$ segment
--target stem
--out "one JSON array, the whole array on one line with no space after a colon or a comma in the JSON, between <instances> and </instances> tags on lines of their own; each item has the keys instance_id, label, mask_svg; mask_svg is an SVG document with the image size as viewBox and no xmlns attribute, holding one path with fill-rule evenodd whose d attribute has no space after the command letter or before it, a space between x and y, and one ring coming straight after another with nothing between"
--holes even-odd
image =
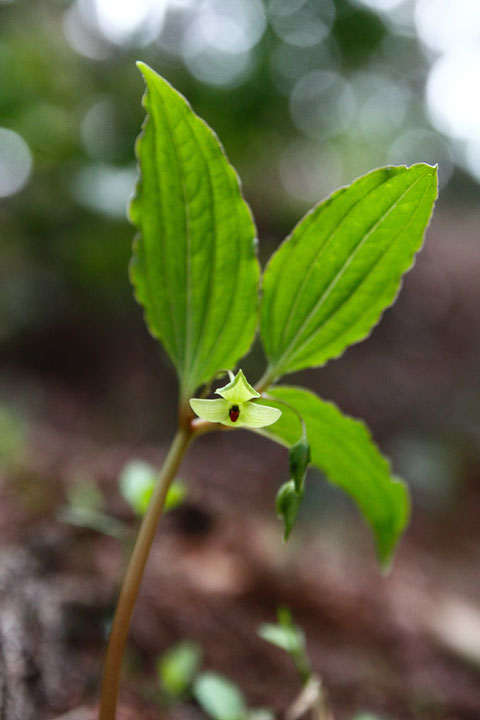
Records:
<instances>
[{"instance_id":1,"label":"stem","mask_svg":"<svg viewBox=\"0 0 480 720\"><path fill-rule=\"evenodd\" d=\"M266 369L260 380L255 384L255 389L261 394L272 384L273 384L277 377L275 373L274 369L269 366L268 365Z\"/></svg>"},{"instance_id":2,"label":"stem","mask_svg":"<svg viewBox=\"0 0 480 720\"><path fill-rule=\"evenodd\" d=\"M305 440L307 436L306 426L305 422L302 416L298 410L293 406L289 403L287 401L281 400L264 392L262 395L263 399L271 400L279 404L283 405L292 411L297 417L301 425L302 431L302 436Z\"/></svg>"},{"instance_id":3,"label":"stem","mask_svg":"<svg viewBox=\"0 0 480 720\"><path fill-rule=\"evenodd\" d=\"M99 720L115 720L121 670L125 646L134 607L139 591L145 567L161 514L163 510L166 496L171 483L175 476L192 436L191 429L178 429L160 474L146 514L143 519L125 576L119 598L110 634L106 655L100 705Z\"/></svg>"}]
</instances>

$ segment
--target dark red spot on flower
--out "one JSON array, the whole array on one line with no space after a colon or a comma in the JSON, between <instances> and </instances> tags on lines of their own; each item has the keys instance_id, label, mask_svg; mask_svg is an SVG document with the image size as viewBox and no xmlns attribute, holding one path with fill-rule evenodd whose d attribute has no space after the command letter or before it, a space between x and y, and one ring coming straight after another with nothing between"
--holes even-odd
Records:
<instances>
[{"instance_id":1,"label":"dark red spot on flower","mask_svg":"<svg viewBox=\"0 0 480 720\"><path fill-rule=\"evenodd\" d=\"M237 421L239 417L240 412L239 407L238 405L234 405L230 408L229 413L229 415L230 419L233 423Z\"/></svg>"}]
</instances>

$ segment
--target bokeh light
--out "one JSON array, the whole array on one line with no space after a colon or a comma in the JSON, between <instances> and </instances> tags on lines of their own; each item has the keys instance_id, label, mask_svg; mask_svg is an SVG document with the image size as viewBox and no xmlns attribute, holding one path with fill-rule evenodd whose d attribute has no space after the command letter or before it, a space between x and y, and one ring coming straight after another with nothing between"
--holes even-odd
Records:
<instances>
[{"instance_id":1,"label":"bokeh light","mask_svg":"<svg viewBox=\"0 0 480 720\"><path fill-rule=\"evenodd\" d=\"M199 6L188 24L182 40L181 51L184 62L194 77L207 84L218 86L235 85L245 78L252 64L252 50L262 37L266 26L265 14L260 0L205 0Z\"/></svg>"},{"instance_id":2,"label":"bokeh light","mask_svg":"<svg viewBox=\"0 0 480 720\"><path fill-rule=\"evenodd\" d=\"M91 210L97 211L114 218L125 218L129 197L131 196L137 174L136 167L121 168L105 164L87 166L78 171L73 177L71 187L73 196L77 202Z\"/></svg>"},{"instance_id":3,"label":"bokeh light","mask_svg":"<svg viewBox=\"0 0 480 720\"><path fill-rule=\"evenodd\" d=\"M135 0L135 2L118 2L114 0L78 0L80 11L87 22L95 24L103 35L113 43L122 44L132 40L139 45L146 44L155 38L161 30L165 17L167 6L167 0Z\"/></svg>"},{"instance_id":4,"label":"bokeh light","mask_svg":"<svg viewBox=\"0 0 480 720\"><path fill-rule=\"evenodd\" d=\"M273 30L280 39L289 44L299 47L310 47L318 45L329 35L335 16L335 8L330 0L317 4L305 1L291 2L287 0L275 0L269 4L269 17Z\"/></svg>"},{"instance_id":5,"label":"bokeh light","mask_svg":"<svg viewBox=\"0 0 480 720\"><path fill-rule=\"evenodd\" d=\"M463 158L464 166L480 184L480 139L467 142L464 149Z\"/></svg>"},{"instance_id":6,"label":"bokeh light","mask_svg":"<svg viewBox=\"0 0 480 720\"><path fill-rule=\"evenodd\" d=\"M29 178L32 167L32 156L29 147L19 134L9 129L0 127L0 198L13 195L21 190L26 184Z\"/></svg>"},{"instance_id":7,"label":"bokeh light","mask_svg":"<svg viewBox=\"0 0 480 720\"><path fill-rule=\"evenodd\" d=\"M93 25L89 17L85 18L76 2L74 2L65 12L63 20L63 29L67 40L72 48L79 54L91 59L100 61L108 59L112 55L113 49L112 45L99 32Z\"/></svg>"},{"instance_id":8,"label":"bokeh light","mask_svg":"<svg viewBox=\"0 0 480 720\"><path fill-rule=\"evenodd\" d=\"M265 14L260 0L204 0L199 7L189 31L197 33L205 46L226 53L238 54L248 51L258 43L265 31Z\"/></svg>"},{"instance_id":9,"label":"bokeh light","mask_svg":"<svg viewBox=\"0 0 480 720\"><path fill-rule=\"evenodd\" d=\"M195 78L207 85L218 86L233 86L245 80L251 67L251 55L247 52L234 54L207 47L195 33L187 34L183 48L183 57L186 67Z\"/></svg>"},{"instance_id":10,"label":"bokeh light","mask_svg":"<svg viewBox=\"0 0 480 720\"><path fill-rule=\"evenodd\" d=\"M90 157L104 161L111 161L116 159L120 153L122 148L121 137L121 127L122 109L117 99L111 96L106 96L97 100L85 113L81 126L81 136L86 150Z\"/></svg>"},{"instance_id":11,"label":"bokeh light","mask_svg":"<svg viewBox=\"0 0 480 720\"><path fill-rule=\"evenodd\" d=\"M398 7L406 2L406 0L361 0L362 4L370 8L383 12L389 12L398 8Z\"/></svg>"},{"instance_id":12,"label":"bokeh light","mask_svg":"<svg viewBox=\"0 0 480 720\"><path fill-rule=\"evenodd\" d=\"M431 0L417 0L415 11L415 21L418 34L422 41L431 49L438 52L444 52L456 47L464 47L470 45L477 45L480 40L480 3L476 0Z\"/></svg>"},{"instance_id":13,"label":"bokeh light","mask_svg":"<svg viewBox=\"0 0 480 720\"><path fill-rule=\"evenodd\" d=\"M406 88L390 78L375 72L362 72L356 74L353 79L353 85L358 106L357 122L362 133L365 137L373 139L378 142L379 135L389 137L405 123L410 94Z\"/></svg>"},{"instance_id":14,"label":"bokeh light","mask_svg":"<svg viewBox=\"0 0 480 720\"><path fill-rule=\"evenodd\" d=\"M390 149L388 156L388 162L395 165L403 164L410 165L419 162L425 162L432 165L439 164L439 185L442 189L448 183L454 168L454 158L452 149L447 140L437 133L421 128L409 130L395 140Z\"/></svg>"},{"instance_id":15,"label":"bokeh light","mask_svg":"<svg viewBox=\"0 0 480 720\"><path fill-rule=\"evenodd\" d=\"M471 48L467 47L452 50L440 57L433 66L427 83L427 97L430 114L434 125L442 131L456 138L473 139L480 138L480 94L477 89L480 75L480 48Z\"/></svg>"},{"instance_id":16,"label":"bokeh light","mask_svg":"<svg viewBox=\"0 0 480 720\"><path fill-rule=\"evenodd\" d=\"M324 138L336 135L346 130L352 121L355 113L356 106L354 93L351 86L340 74L330 71L317 70L302 77L295 85L290 96L290 110L293 121L298 129L306 135L315 138Z\"/></svg>"},{"instance_id":17,"label":"bokeh light","mask_svg":"<svg viewBox=\"0 0 480 720\"><path fill-rule=\"evenodd\" d=\"M284 151L279 164L279 173L283 186L288 194L294 199L306 204L317 203L320 197L324 197L331 193L341 183L342 173L342 162L340 154L331 143L316 147L306 140L297 140Z\"/></svg>"}]
</instances>

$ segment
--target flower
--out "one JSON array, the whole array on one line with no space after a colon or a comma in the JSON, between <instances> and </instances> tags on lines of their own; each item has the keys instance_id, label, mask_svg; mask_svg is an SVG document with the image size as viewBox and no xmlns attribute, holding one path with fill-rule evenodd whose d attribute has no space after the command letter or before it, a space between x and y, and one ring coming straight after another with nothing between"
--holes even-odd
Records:
<instances>
[{"instance_id":1,"label":"flower","mask_svg":"<svg viewBox=\"0 0 480 720\"><path fill-rule=\"evenodd\" d=\"M230 427L249 427L258 428L270 425L277 421L282 414L280 410L273 407L257 404L254 400L262 396L248 383L241 368L232 380L226 385L217 390L216 394L220 395L222 399L202 399L194 398L190 399L190 405L193 410L201 419L211 422L218 422Z\"/></svg>"}]
</instances>

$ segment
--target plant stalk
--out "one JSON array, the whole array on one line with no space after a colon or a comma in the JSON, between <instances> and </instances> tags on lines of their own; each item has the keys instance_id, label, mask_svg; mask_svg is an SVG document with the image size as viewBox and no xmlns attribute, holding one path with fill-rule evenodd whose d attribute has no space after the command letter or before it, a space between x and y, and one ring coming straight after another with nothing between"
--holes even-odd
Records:
<instances>
[{"instance_id":1,"label":"plant stalk","mask_svg":"<svg viewBox=\"0 0 480 720\"><path fill-rule=\"evenodd\" d=\"M260 379L255 385L255 389L261 394L272 384L274 383L277 377L275 374L274 369L269 365Z\"/></svg>"},{"instance_id":2,"label":"plant stalk","mask_svg":"<svg viewBox=\"0 0 480 720\"><path fill-rule=\"evenodd\" d=\"M181 428L177 432L166 458L148 508L141 525L127 569L122 586L110 634L105 661L99 713L99 720L115 720L123 656L131 619L143 576L145 567L163 508L168 490L176 474L192 436L191 428Z\"/></svg>"}]
</instances>

